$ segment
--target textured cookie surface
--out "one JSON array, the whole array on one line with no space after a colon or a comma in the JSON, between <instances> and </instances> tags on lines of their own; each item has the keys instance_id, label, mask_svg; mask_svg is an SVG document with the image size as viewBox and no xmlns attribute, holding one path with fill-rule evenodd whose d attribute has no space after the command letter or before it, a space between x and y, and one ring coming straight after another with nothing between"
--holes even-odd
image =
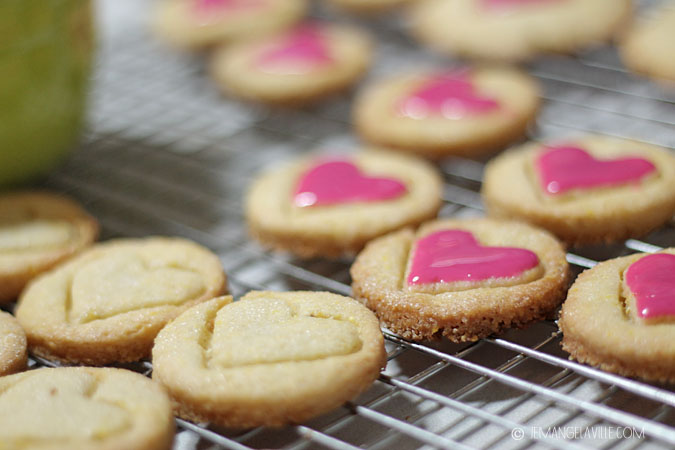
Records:
<instances>
[{"instance_id":1,"label":"textured cookie surface","mask_svg":"<svg viewBox=\"0 0 675 450\"><path fill-rule=\"evenodd\" d=\"M626 271L635 262L650 255L637 254L602 262L581 274L571 288L562 309L558 325L563 333L562 346L574 359L621 375L637 377L664 382L675 382L675 326L674 317L654 323L647 323L639 319L631 309L630 292L626 286ZM675 249L671 248L661 252L675 256Z\"/></svg>"},{"instance_id":2,"label":"textured cookie surface","mask_svg":"<svg viewBox=\"0 0 675 450\"><path fill-rule=\"evenodd\" d=\"M670 219L675 212L675 158L668 150L633 141L600 136L590 136L552 144L529 143L500 155L489 163L486 168L482 193L488 212L493 216L524 220L549 230L565 241L578 244L617 240L644 234ZM541 187L538 173L534 167L534 160L547 149L547 145L580 147L597 160L606 162L630 158L645 159L656 168L653 173L638 180L610 186L573 189L561 195L547 195ZM604 170L600 164L598 174Z\"/></svg>"},{"instance_id":3,"label":"textured cookie surface","mask_svg":"<svg viewBox=\"0 0 675 450\"><path fill-rule=\"evenodd\" d=\"M153 25L156 34L169 44L182 49L198 49L217 44L245 39L280 30L292 25L304 16L307 6L306 0L161 0L157 5Z\"/></svg>"},{"instance_id":4,"label":"textured cookie surface","mask_svg":"<svg viewBox=\"0 0 675 450\"><path fill-rule=\"evenodd\" d=\"M322 292L251 292L233 304L230 297L221 297L189 309L159 333L153 351L153 378L167 388L175 403L178 415L191 420L204 421L231 427L277 426L300 422L339 406L370 386L385 363L383 339L376 316L353 299Z\"/></svg>"},{"instance_id":5,"label":"textured cookie surface","mask_svg":"<svg viewBox=\"0 0 675 450\"><path fill-rule=\"evenodd\" d=\"M466 57L499 60L527 60L540 53L557 52L572 52L590 45L607 41L628 18L631 11L631 0L547 0L535 2L524 0L421 0L413 9L411 16L413 34L421 41L432 47L441 51Z\"/></svg>"},{"instance_id":6,"label":"textured cookie surface","mask_svg":"<svg viewBox=\"0 0 675 450\"><path fill-rule=\"evenodd\" d=\"M652 16L636 23L628 32L622 42L620 53L625 64L631 69L639 73L665 81L675 85L675 60L672 56L675 52L675 5L664 4L663 8L651 11Z\"/></svg>"},{"instance_id":7,"label":"textured cookie surface","mask_svg":"<svg viewBox=\"0 0 675 450\"><path fill-rule=\"evenodd\" d=\"M0 302L14 301L28 282L36 276L75 254L92 243L98 235L98 223L73 201L61 196L44 192L18 192L0 195Z\"/></svg>"},{"instance_id":8,"label":"textured cookie surface","mask_svg":"<svg viewBox=\"0 0 675 450\"><path fill-rule=\"evenodd\" d=\"M455 79L464 88L453 92L453 85L443 93L443 86L439 86L429 99L437 102L444 101L449 113L443 111L422 115L412 111L403 111L400 104L446 73L429 71L422 73L396 76L376 83L367 87L358 95L353 108L353 120L360 135L369 142L434 158L454 155L473 156L496 150L524 135L527 126L535 117L539 104L539 91L536 82L526 74L514 69L491 67L451 70L447 71L451 80ZM468 114L461 106L453 108L458 102L468 100L491 102L494 107ZM448 98L439 98L442 94Z\"/></svg>"},{"instance_id":9,"label":"textured cookie surface","mask_svg":"<svg viewBox=\"0 0 675 450\"><path fill-rule=\"evenodd\" d=\"M169 449L173 438L174 426L170 400L160 386L140 374L120 369L74 367L70 368L44 368L0 378L0 448L17 449L82 450L110 450L119 449L138 450Z\"/></svg>"},{"instance_id":10,"label":"textured cookie surface","mask_svg":"<svg viewBox=\"0 0 675 450\"><path fill-rule=\"evenodd\" d=\"M24 332L14 317L7 313L0 311L0 376L7 375L21 370L26 366L27 356L27 340Z\"/></svg>"},{"instance_id":11,"label":"textured cookie surface","mask_svg":"<svg viewBox=\"0 0 675 450\"><path fill-rule=\"evenodd\" d=\"M369 243L359 255L351 269L354 295L365 302L389 329L409 339L420 340L443 336L455 342L473 341L510 327L520 326L550 316L561 301L567 287L568 267L563 249L556 239L546 232L521 223L483 219L455 220L447 219L424 224L417 233L409 229L388 234ZM535 253L538 261L535 266L513 277L472 281L442 282L419 286L410 284L411 261L420 241L433 233L448 230L469 231L481 246L515 248ZM436 265L452 265L448 262L439 261ZM452 251L446 255L450 261L454 258ZM472 255L463 262L472 260Z\"/></svg>"},{"instance_id":12,"label":"textured cookie surface","mask_svg":"<svg viewBox=\"0 0 675 450\"><path fill-rule=\"evenodd\" d=\"M211 74L225 93L251 100L274 104L295 105L311 102L345 89L357 81L369 67L371 60L371 40L366 34L352 27L314 23L309 23L276 34L230 46L223 46L214 53L211 63Z\"/></svg>"},{"instance_id":13,"label":"textured cookie surface","mask_svg":"<svg viewBox=\"0 0 675 450\"><path fill-rule=\"evenodd\" d=\"M322 206L299 207L294 204L294 193L303 174L322 161L321 157L313 156L283 168L265 173L258 178L249 190L246 202L246 217L251 234L266 246L283 250L288 250L302 257L334 257L358 252L369 239L408 225L415 225L436 216L441 203L442 181L436 170L425 162L414 158L379 152L369 151L345 157L357 166L364 176L375 177L389 177L405 185L405 192L400 196L382 201L352 202ZM336 180L337 184L346 182L349 187L350 180Z\"/></svg>"},{"instance_id":14,"label":"textured cookie surface","mask_svg":"<svg viewBox=\"0 0 675 450\"><path fill-rule=\"evenodd\" d=\"M156 237L143 239L119 239L96 245L76 258L43 275L26 289L20 299L15 312L17 318L26 332L31 351L47 358L98 365L113 362L134 361L149 355L154 337L163 326L190 306L223 294L226 281L219 259L207 249L185 239Z\"/></svg>"}]
</instances>

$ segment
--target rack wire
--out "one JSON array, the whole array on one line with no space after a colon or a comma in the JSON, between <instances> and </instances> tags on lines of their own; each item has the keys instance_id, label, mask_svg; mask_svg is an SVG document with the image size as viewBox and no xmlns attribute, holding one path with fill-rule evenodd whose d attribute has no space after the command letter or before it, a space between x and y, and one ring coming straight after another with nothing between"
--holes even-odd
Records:
<instances>
[{"instance_id":1,"label":"rack wire","mask_svg":"<svg viewBox=\"0 0 675 450\"><path fill-rule=\"evenodd\" d=\"M252 289L287 290L325 290L349 295L349 261L298 260L286 255L266 253L247 238L242 215L242 197L256 173L316 148L350 149L358 146L349 125L349 94L311 109L275 111L220 97L204 72L204 57L174 53L152 39L143 23L149 12L148 3L134 2L131 21L117 21L112 32L104 35L92 96L90 127L81 147L63 167L51 175L41 186L77 197L102 223L103 239L121 236L178 235L198 241L218 253L228 275L235 298ZM523 330L515 330L473 343L409 342L384 329L389 364L371 389L341 408L301 425L277 429L229 430L179 420L174 449L323 448L337 449L480 448L501 449L546 448L675 448L675 392L672 387L627 379L570 361L560 347L560 334L554 321L543 321ZM529 137L539 139L567 137L591 131L675 147L675 95L623 70L614 49L600 48L575 57L545 57L527 67L542 83L545 105ZM378 38L377 60L370 79L421 65L434 66L445 62L415 46L406 37L396 16L365 23ZM481 214L479 191L484 162L454 158L441 164L445 180L443 217ZM576 274L601 260L638 251L653 251L675 243L675 227L672 222L643 240L629 240L620 245L576 248L567 257ZM148 361L124 366L147 375L153 369ZM53 365L45 359L32 358L32 365Z\"/></svg>"}]
</instances>

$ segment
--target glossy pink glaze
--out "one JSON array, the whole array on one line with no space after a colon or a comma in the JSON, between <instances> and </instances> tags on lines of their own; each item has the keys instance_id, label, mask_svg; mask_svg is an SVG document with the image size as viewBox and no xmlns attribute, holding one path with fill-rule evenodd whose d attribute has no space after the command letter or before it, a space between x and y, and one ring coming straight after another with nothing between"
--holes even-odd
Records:
<instances>
[{"instance_id":1,"label":"glossy pink glaze","mask_svg":"<svg viewBox=\"0 0 675 450\"><path fill-rule=\"evenodd\" d=\"M487 247L481 246L470 232L461 230L446 230L433 233L417 241L407 283L411 285L464 281L479 281L491 278L503 278L517 276L529 269L536 267L539 262L537 255L532 251L520 248L502 247Z\"/></svg>"},{"instance_id":2,"label":"glossy pink glaze","mask_svg":"<svg viewBox=\"0 0 675 450\"><path fill-rule=\"evenodd\" d=\"M583 189L614 186L638 181L656 170L655 166L648 160L636 157L605 160L598 160L581 148L570 146L562 146L560 147L547 147L547 151L541 153L535 161L535 166L539 176L540 185L545 192L552 195L563 193L572 189Z\"/></svg>"},{"instance_id":3,"label":"glossy pink glaze","mask_svg":"<svg viewBox=\"0 0 675 450\"><path fill-rule=\"evenodd\" d=\"M675 255L662 253L645 256L629 266L625 274L625 280L628 287L635 297L636 301L636 312L639 318L650 319L670 316L675 317Z\"/></svg>"},{"instance_id":4,"label":"glossy pink glaze","mask_svg":"<svg viewBox=\"0 0 675 450\"><path fill-rule=\"evenodd\" d=\"M489 10L493 10L501 12L515 9L522 7L534 6L560 2L561 0L482 0L480 5Z\"/></svg>"},{"instance_id":5,"label":"glossy pink glaze","mask_svg":"<svg viewBox=\"0 0 675 450\"><path fill-rule=\"evenodd\" d=\"M293 30L283 37L281 42L264 51L256 61L257 67L264 71L292 73L304 73L330 64L334 61L324 35L320 27L315 25L303 25Z\"/></svg>"},{"instance_id":6,"label":"glossy pink glaze","mask_svg":"<svg viewBox=\"0 0 675 450\"><path fill-rule=\"evenodd\" d=\"M417 119L421 119L431 116L443 116L450 119L460 119L466 116L483 114L499 108L499 103L494 99L476 93L475 87L468 71L456 71L435 76L426 82L423 86L401 101L398 105L398 110L401 115Z\"/></svg>"},{"instance_id":7,"label":"glossy pink glaze","mask_svg":"<svg viewBox=\"0 0 675 450\"><path fill-rule=\"evenodd\" d=\"M207 18L225 13L258 8L265 4L265 0L195 0L194 5L194 10L200 18Z\"/></svg>"},{"instance_id":8,"label":"glossy pink glaze","mask_svg":"<svg viewBox=\"0 0 675 450\"><path fill-rule=\"evenodd\" d=\"M294 195L294 204L299 207L319 206L359 202L374 202L395 199L405 194L407 190L405 184L395 178L381 177L372 177L364 175L354 163L344 160L326 160L316 165L304 174L300 179Z\"/></svg>"}]
</instances>

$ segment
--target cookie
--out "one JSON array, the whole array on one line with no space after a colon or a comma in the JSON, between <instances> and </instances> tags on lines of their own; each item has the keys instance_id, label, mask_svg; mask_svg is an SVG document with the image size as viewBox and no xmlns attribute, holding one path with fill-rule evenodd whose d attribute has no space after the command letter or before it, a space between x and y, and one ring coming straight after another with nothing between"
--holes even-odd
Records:
<instances>
[{"instance_id":1,"label":"cookie","mask_svg":"<svg viewBox=\"0 0 675 450\"><path fill-rule=\"evenodd\" d=\"M441 205L442 181L437 171L424 161L409 157L375 151L369 151L347 156L314 156L303 159L285 167L264 173L255 180L248 193L246 201L246 216L250 234L266 247L289 251L301 257L336 257L355 254L371 239L404 226L415 225L436 216Z\"/></svg>"},{"instance_id":2,"label":"cookie","mask_svg":"<svg viewBox=\"0 0 675 450\"><path fill-rule=\"evenodd\" d=\"M524 136L528 125L535 117L539 106L539 89L533 78L518 70L504 67L484 67L480 68L463 68L398 76L373 84L358 95L353 110L353 121L358 132L365 140L374 144L419 154L434 159L455 155L474 157L499 149L507 144Z\"/></svg>"},{"instance_id":3,"label":"cookie","mask_svg":"<svg viewBox=\"0 0 675 450\"><path fill-rule=\"evenodd\" d=\"M675 156L667 150L639 142L595 135L551 143L532 142L506 152L487 164L481 196L491 216L524 220L549 230L567 242L577 244L615 241L644 234L669 220L675 212Z\"/></svg>"},{"instance_id":4,"label":"cookie","mask_svg":"<svg viewBox=\"0 0 675 450\"><path fill-rule=\"evenodd\" d=\"M211 63L212 76L224 93L250 100L273 104L294 105L309 103L346 89L360 79L369 67L371 60L371 43L368 36L355 28L339 25L320 24L315 22L305 24L286 31L258 39L220 48L214 53Z\"/></svg>"},{"instance_id":5,"label":"cookie","mask_svg":"<svg viewBox=\"0 0 675 450\"><path fill-rule=\"evenodd\" d=\"M143 239L119 239L96 245L73 259L36 279L23 293L15 311L16 317L26 332L30 351L48 359L93 365L133 361L149 356L155 336L164 325L188 308L225 292L226 279L218 257L199 245L183 239L154 237Z\"/></svg>"},{"instance_id":6,"label":"cookie","mask_svg":"<svg viewBox=\"0 0 675 450\"><path fill-rule=\"evenodd\" d=\"M303 18L307 8L307 0L163 0L158 2L153 21L153 27L156 35L169 44L180 49L199 49L222 43L229 43L285 29Z\"/></svg>"},{"instance_id":7,"label":"cookie","mask_svg":"<svg viewBox=\"0 0 675 450\"><path fill-rule=\"evenodd\" d=\"M471 58L507 61L517 61L528 60L541 53L568 53L609 40L631 15L631 0L423 0L413 5L411 16L411 32L423 43L441 52Z\"/></svg>"},{"instance_id":8,"label":"cookie","mask_svg":"<svg viewBox=\"0 0 675 450\"><path fill-rule=\"evenodd\" d=\"M189 309L159 333L153 351L153 378L167 388L176 405L177 414L184 419L237 428L261 426L277 426L304 421L341 405L369 387L387 362L382 336L377 319L370 311L352 299L324 292L250 292L239 301L231 304L231 297L221 297Z\"/></svg>"},{"instance_id":9,"label":"cookie","mask_svg":"<svg viewBox=\"0 0 675 450\"><path fill-rule=\"evenodd\" d=\"M354 295L373 311L388 329L408 339L421 340L444 336L455 342L474 341L511 327L519 327L550 316L562 300L567 287L568 269L565 252L559 242L547 232L522 223L484 219L453 220L445 219L423 224L417 232L407 229L392 233L370 242L358 256L350 271Z\"/></svg>"},{"instance_id":10,"label":"cookie","mask_svg":"<svg viewBox=\"0 0 675 450\"><path fill-rule=\"evenodd\" d=\"M0 310L0 376L11 374L19 371L25 368L27 360L27 343L25 333L13 316Z\"/></svg>"},{"instance_id":11,"label":"cookie","mask_svg":"<svg viewBox=\"0 0 675 450\"><path fill-rule=\"evenodd\" d=\"M382 12L409 4L414 0L329 0L327 1L342 10L362 14L374 14Z\"/></svg>"},{"instance_id":12,"label":"cookie","mask_svg":"<svg viewBox=\"0 0 675 450\"><path fill-rule=\"evenodd\" d=\"M581 274L571 288L561 311L559 326L563 334L562 347L569 353L571 358L621 375L671 383L675 382L675 277L675 248L670 248L655 254L635 254L602 262Z\"/></svg>"},{"instance_id":13,"label":"cookie","mask_svg":"<svg viewBox=\"0 0 675 450\"><path fill-rule=\"evenodd\" d=\"M96 450L124 449L129 450L153 450L170 449L175 427L169 398L160 386L143 376L127 370L107 368L71 367L67 368L44 368L0 378L0 445L3 449Z\"/></svg>"},{"instance_id":14,"label":"cookie","mask_svg":"<svg viewBox=\"0 0 675 450\"><path fill-rule=\"evenodd\" d=\"M0 195L0 304L15 300L27 283L36 276L75 254L91 244L98 235L98 223L73 201L63 196L44 192L18 192Z\"/></svg>"},{"instance_id":15,"label":"cookie","mask_svg":"<svg viewBox=\"0 0 675 450\"><path fill-rule=\"evenodd\" d=\"M651 16L634 24L623 38L619 49L623 61L628 68L636 72L668 83L672 86L675 82L675 60L672 56L675 52L675 5L671 4L666 5L653 11Z\"/></svg>"}]
</instances>

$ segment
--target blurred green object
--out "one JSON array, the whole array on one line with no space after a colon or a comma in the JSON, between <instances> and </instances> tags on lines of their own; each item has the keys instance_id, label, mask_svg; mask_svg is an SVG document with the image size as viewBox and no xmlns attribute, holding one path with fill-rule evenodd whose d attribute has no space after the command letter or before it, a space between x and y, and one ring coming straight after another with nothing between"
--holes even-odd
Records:
<instances>
[{"instance_id":1,"label":"blurred green object","mask_svg":"<svg viewBox=\"0 0 675 450\"><path fill-rule=\"evenodd\" d=\"M43 175L64 159L77 142L83 124L94 42L92 8L91 0L0 0L0 186L11 185Z\"/></svg>"}]
</instances>

